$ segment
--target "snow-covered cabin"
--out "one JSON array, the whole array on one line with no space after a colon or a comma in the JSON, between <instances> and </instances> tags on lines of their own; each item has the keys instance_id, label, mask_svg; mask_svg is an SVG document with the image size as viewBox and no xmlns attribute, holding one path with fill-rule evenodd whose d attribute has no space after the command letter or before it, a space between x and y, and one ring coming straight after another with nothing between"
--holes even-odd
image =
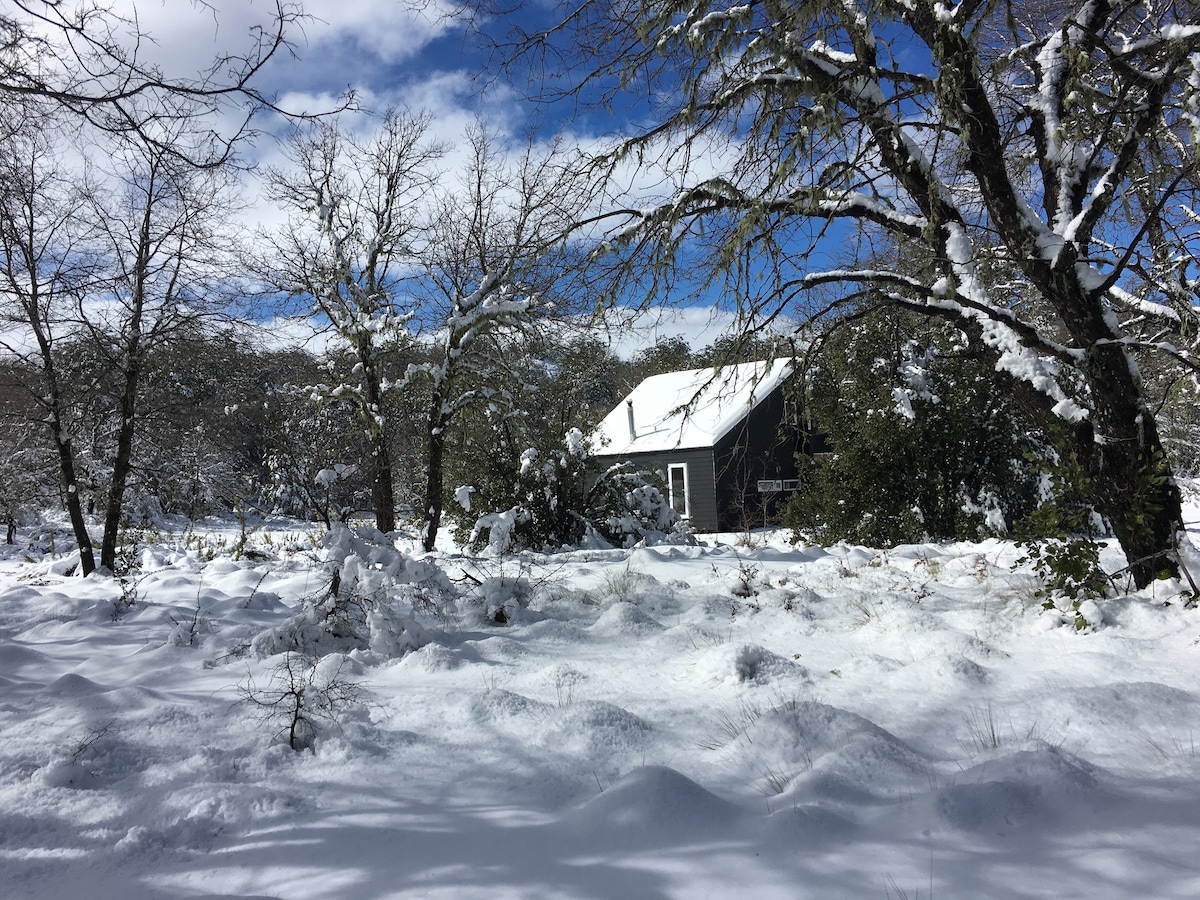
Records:
<instances>
[{"instance_id":1,"label":"snow-covered cabin","mask_svg":"<svg viewBox=\"0 0 1200 900\"><path fill-rule=\"evenodd\" d=\"M597 426L590 441L596 456L617 462L627 460L644 469L662 472L672 506L699 531L734 530L763 523L765 503L796 483L795 455L802 439L799 430L787 427L784 385L792 371L790 361L778 360L662 374L645 379Z\"/></svg>"}]
</instances>

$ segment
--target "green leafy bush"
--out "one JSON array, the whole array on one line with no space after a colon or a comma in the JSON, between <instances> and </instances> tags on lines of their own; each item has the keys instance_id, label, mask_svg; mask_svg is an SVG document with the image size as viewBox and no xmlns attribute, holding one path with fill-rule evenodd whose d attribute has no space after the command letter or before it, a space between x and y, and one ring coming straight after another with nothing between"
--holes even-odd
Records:
<instances>
[{"instance_id":1,"label":"green leafy bush","mask_svg":"<svg viewBox=\"0 0 1200 900\"><path fill-rule=\"evenodd\" d=\"M1042 586L1035 595L1044 599L1043 607L1048 610L1057 610L1064 601L1075 614L1075 627L1083 629L1088 623L1078 610L1085 601L1102 598L1110 586L1110 578L1100 565L1100 547L1095 538L1099 523L1090 499L1092 484L1075 452L1065 451L1055 456L1046 475L1043 501L1021 521L1017 545L1024 551L1013 567L1032 564Z\"/></svg>"},{"instance_id":2,"label":"green leafy bush","mask_svg":"<svg viewBox=\"0 0 1200 900\"><path fill-rule=\"evenodd\" d=\"M1033 459L1043 450L1033 428L1010 397L995 388L995 374L985 361L975 358L959 332L914 321L894 311L882 311L866 320L827 332L809 361L803 404L811 429L828 441L831 453L798 458L801 488L786 507L783 519L801 538L822 543L845 541L881 547L931 540L975 539L1005 532L1036 504L1037 464Z\"/></svg>"}]
</instances>

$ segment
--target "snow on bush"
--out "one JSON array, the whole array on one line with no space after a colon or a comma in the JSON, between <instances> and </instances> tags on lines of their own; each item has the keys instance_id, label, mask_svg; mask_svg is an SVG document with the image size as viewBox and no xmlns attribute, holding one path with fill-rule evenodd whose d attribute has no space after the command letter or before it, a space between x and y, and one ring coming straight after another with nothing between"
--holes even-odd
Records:
<instances>
[{"instance_id":1,"label":"snow on bush","mask_svg":"<svg viewBox=\"0 0 1200 900\"><path fill-rule=\"evenodd\" d=\"M440 599L449 595L452 587L444 572L431 562L415 560L398 551L385 535L368 526L354 530L336 523L325 539L326 565L331 577L329 591L306 599L300 611L283 624L259 634L252 643L253 651L261 658L287 652L298 652L317 657L334 652L367 651L385 658L397 658L428 643L431 636L414 620L415 610L435 607Z\"/></svg>"},{"instance_id":2,"label":"snow on bush","mask_svg":"<svg viewBox=\"0 0 1200 900\"><path fill-rule=\"evenodd\" d=\"M671 540L687 540L688 529L648 474L621 462L601 471L580 429L569 430L559 450L543 458L536 449L527 449L521 455L510 507L482 515L475 522L469 542L471 546L497 555L522 549L547 550L583 546L614 546L630 547L642 542L650 544Z\"/></svg>"},{"instance_id":3,"label":"snow on bush","mask_svg":"<svg viewBox=\"0 0 1200 900\"><path fill-rule=\"evenodd\" d=\"M506 624L512 620L516 611L527 606L532 592L532 587L527 578L500 575L486 578L480 586L479 591L487 620L499 624Z\"/></svg>"},{"instance_id":4,"label":"snow on bush","mask_svg":"<svg viewBox=\"0 0 1200 900\"><path fill-rule=\"evenodd\" d=\"M360 693L358 683L346 677L347 658L341 654L333 654L314 660L303 653L286 653L270 674L270 683L261 687L251 678L239 685L239 695L257 709L261 719L274 729L273 740L286 742L293 750L312 749L323 725L336 725L343 711L358 702Z\"/></svg>"}]
</instances>

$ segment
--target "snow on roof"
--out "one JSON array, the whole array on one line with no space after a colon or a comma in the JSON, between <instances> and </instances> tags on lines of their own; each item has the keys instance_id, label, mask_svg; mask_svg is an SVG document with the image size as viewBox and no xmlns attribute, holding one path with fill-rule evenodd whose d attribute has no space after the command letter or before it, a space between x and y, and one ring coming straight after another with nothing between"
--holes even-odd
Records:
<instances>
[{"instance_id":1,"label":"snow on roof","mask_svg":"<svg viewBox=\"0 0 1200 900\"><path fill-rule=\"evenodd\" d=\"M595 454L605 456L624 456L637 453L710 447L726 435L755 407L775 390L792 371L789 360L776 360L662 374L645 379L598 425L590 438ZM633 416L632 437L630 422L630 402Z\"/></svg>"}]
</instances>

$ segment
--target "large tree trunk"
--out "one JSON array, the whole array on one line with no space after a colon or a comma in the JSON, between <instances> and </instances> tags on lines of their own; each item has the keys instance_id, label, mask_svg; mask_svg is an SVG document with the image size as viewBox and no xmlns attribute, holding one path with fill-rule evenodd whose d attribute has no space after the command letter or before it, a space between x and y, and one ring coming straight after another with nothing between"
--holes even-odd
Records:
<instances>
[{"instance_id":1,"label":"large tree trunk","mask_svg":"<svg viewBox=\"0 0 1200 900\"><path fill-rule=\"evenodd\" d=\"M1127 559L1129 575L1140 589L1163 573L1179 576L1177 542L1183 530L1181 495L1173 480L1152 412L1145 405L1136 365L1119 341L1094 343L1082 368L1088 383L1091 401L1089 417L1066 429L1064 420L1053 411L1054 400L1025 381L997 367L996 374L1006 392L1012 393L1039 422L1060 452L1073 449L1090 481L1090 497L1095 509L1109 521ZM980 322L958 323L976 348L986 347ZM988 346L985 352L996 367L999 351Z\"/></svg>"},{"instance_id":2,"label":"large tree trunk","mask_svg":"<svg viewBox=\"0 0 1200 900\"><path fill-rule=\"evenodd\" d=\"M1180 573L1176 546L1183 529L1181 494L1170 474L1169 463L1151 411L1143 403L1140 383L1132 361L1122 345L1115 343L1092 347L1084 367L1092 396L1092 429L1078 429L1083 446L1078 448L1092 482L1092 491L1097 510L1110 521L1125 554L1130 575L1140 589L1164 573L1176 578Z\"/></svg>"},{"instance_id":3,"label":"large tree trunk","mask_svg":"<svg viewBox=\"0 0 1200 900\"><path fill-rule=\"evenodd\" d=\"M1068 245L1048 272L1034 265L1034 276L1042 276L1043 295L1051 302L1078 347L1086 348L1080 370L1088 386L1091 429L1076 429L1077 450L1089 476L1096 509L1109 520L1125 554L1129 573L1138 589L1146 587L1161 574L1179 576L1177 541L1183 529L1181 496L1170 475L1169 462L1158 433L1153 412L1146 406L1138 368L1113 326L1102 299L1080 282L1076 264L1077 252Z\"/></svg>"},{"instance_id":4,"label":"large tree trunk","mask_svg":"<svg viewBox=\"0 0 1200 900\"><path fill-rule=\"evenodd\" d=\"M390 453L385 436L375 435L368 438L368 451L372 456L372 498L375 511L376 527L385 534L396 530L395 506Z\"/></svg>"}]
</instances>

